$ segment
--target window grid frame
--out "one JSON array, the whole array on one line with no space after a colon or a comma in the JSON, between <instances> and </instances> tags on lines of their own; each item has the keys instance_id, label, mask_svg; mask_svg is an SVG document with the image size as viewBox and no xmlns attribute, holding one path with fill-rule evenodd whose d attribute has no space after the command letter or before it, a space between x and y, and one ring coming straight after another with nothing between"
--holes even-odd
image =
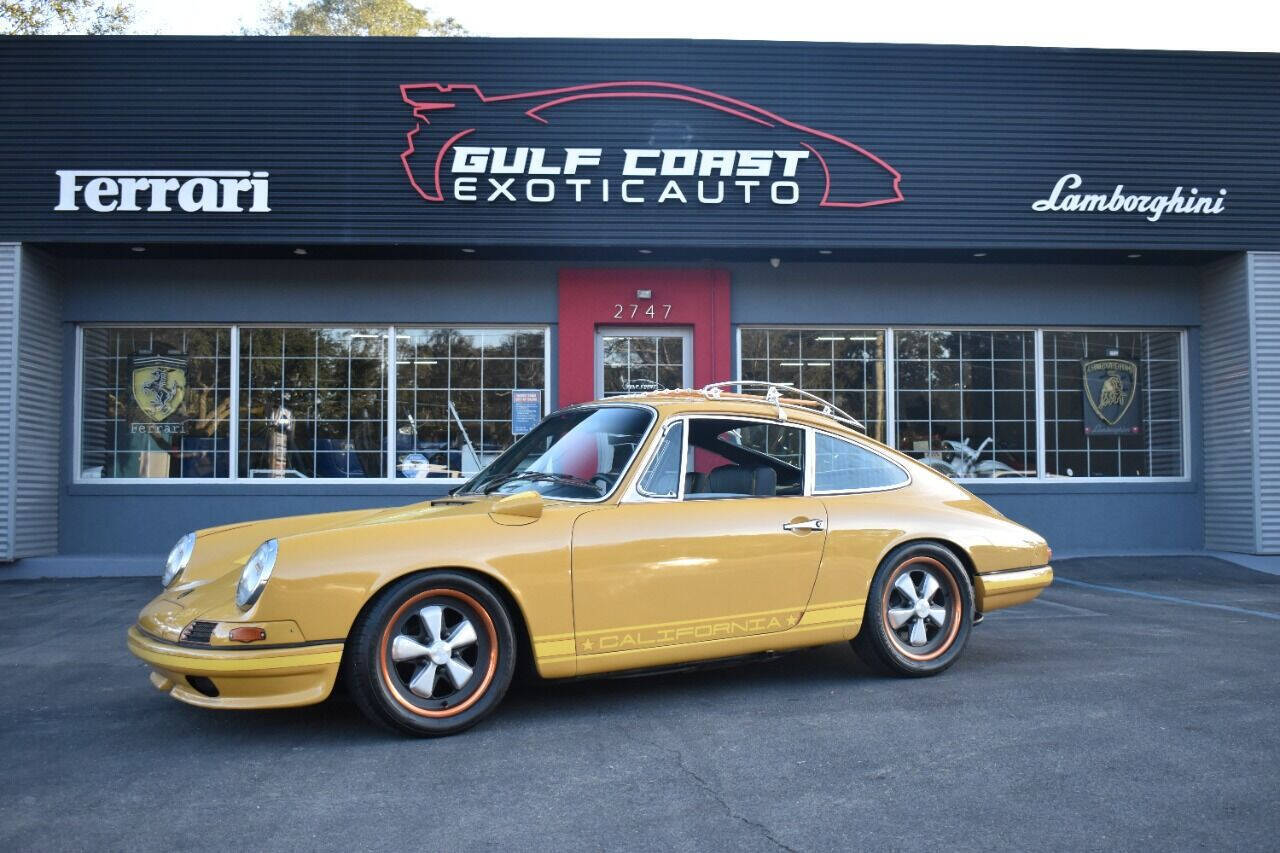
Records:
<instances>
[{"instance_id":1,"label":"window grid frame","mask_svg":"<svg viewBox=\"0 0 1280 853\"><path fill-rule=\"evenodd\" d=\"M1033 384L1035 399L1035 441L1027 443L1035 450L1035 475L1023 477L980 477L958 478L954 482L965 484L997 484L1001 485L1062 483L1087 484L1136 484L1191 483L1194 473L1192 465L1189 372L1189 332L1186 327L1148 326L1114 326L1096 327L1073 325L1016 325L930 324L882 325L851 323L840 324L760 324L746 323L735 326L735 378L742 381L742 330L822 331L854 328L883 331L885 335L885 352L886 446L896 447L898 436L896 412L898 359L894 343L897 331L997 332L1002 331L1032 332L1034 349L1032 362L1036 371ZM1046 333L1173 333L1178 336L1177 361L1179 368L1179 410L1181 429L1180 453L1182 474L1178 476L1088 476L1082 477L1046 476L1044 468L1046 433L1046 388L1044 376L1044 338Z\"/></svg>"},{"instance_id":2,"label":"window grid frame","mask_svg":"<svg viewBox=\"0 0 1280 853\"><path fill-rule=\"evenodd\" d=\"M1118 445L1114 452L1118 469L1122 469L1125 454L1142 454L1150 471L1157 455L1178 453L1182 475L1138 476L1115 476L1086 474L1081 477L1058 474L1043 474L1044 480L1123 482L1185 482L1191 479L1190 470L1188 356L1189 352L1186 330L1181 328L1153 327L1122 327L1090 328L1044 327L1041 333L1064 334L1139 335L1142 352L1140 358L1144 365L1151 365L1151 335L1177 333L1174 358L1154 358L1155 362L1176 365L1178 372L1177 386L1153 388L1146 378L1150 368L1145 367L1142 387L1143 411L1152 412L1152 393L1178 393L1178 417L1156 419L1144 415L1145 424L1178 424L1180 440L1177 449L1154 449L1149 444L1142 450L1125 450ZM1077 361L1073 358L1059 359L1055 345L1054 358L1050 359L1042 339L1040 353L1040 379L1045 382L1046 367L1050 362L1055 366L1053 418L1049 417L1047 400L1049 389L1046 383L1043 391L1046 410L1042 436L1048 453L1048 430L1051 422L1055 433L1055 453L1083 453L1090 472L1094 453L1112 453L1109 449L1062 450L1056 438L1062 420L1058 416L1057 395L1064 392L1057 384L1056 365Z\"/></svg>"},{"instance_id":3,"label":"window grid frame","mask_svg":"<svg viewBox=\"0 0 1280 853\"><path fill-rule=\"evenodd\" d=\"M963 336L957 340L958 355L953 359L935 358L932 354L933 340L926 341L926 354L924 358L911 358L904 361L927 365L926 372L930 374L934 361L955 362L957 366L956 389L913 388L905 389L898 387L898 393L924 393L928 395L928 424L943 423L972 424L991 427L993 439L999 424L1008 423L1033 426L1033 434L1024 436L1021 446L1010 451L1025 458L1030 455L1036 477L1017 476L1008 479L1032 479L1041 475L1037 451L1039 431L1037 427L1034 398L1030 407L1026 406L1026 395L1038 393L1036 383L1024 377L1021 389L999 389L995 375L999 366L1017 364L1022 371L1035 370L1037 345L1033 328L1004 326L983 327L910 325L894 327L895 342L897 334L944 332L961 336L966 333L981 334L1015 333L1023 336L1021 358L996 358L994 337L991 354L988 358L965 356ZM958 411L956 419L934 418L934 390L957 394ZM970 388L965 386L963 368L966 363L989 366L992 374L989 388ZM997 395L1006 393L1023 396L1023 417L1014 419L999 417ZM991 415L988 419L967 416L965 410L966 394L986 394L990 395ZM994 478L988 477L954 478L960 482L983 482ZM918 451L904 451L898 445L901 435L895 435L892 446L909 456ZM893 366L896 386L898 367L902 362L896 359ZM919 423L919 419L899 419ZM1027 342L1031 344L1031 353L1027 352ZM1029 407L1032 417L1027 417Z\"/></svg>"},{"instance_id":4,"label":"window grid frame","mask_svg":"<svg viewBox=\"0 0 1280 853\"><path fill-rule=\"evenodd\" d=\"M183 322L121 323L76 323L74 339L75 362L73 372L74 387L72 445L73 484L130 483L163 483L185 485L195 483L226 483L234 472L234 455L228 456L229 477L89 477L84 475L85 382L84 377L85 351L85 329L109 331L119 329L146 330L168 329L228 331L226 359L230 362L227 374L228 414L228 434L223 448L217 448L215 435L215 453L235 454L236 446L236 433L234 416L236 411L236 388L234 381L237 374L238 360L235 355L237 343L233 325L222 323ZM118 377L120 356L107 356L116 363L117 387L121 381ZM220 375L215 367L215 392L221 390ZM102 451L115 456L120 453L117 442L111 449ZM112 422L117 419L92 419L99 423ZM215 364L222 356L214 354Z\"/></svg>"},{"instance_id":5,"label":"window grid frame","mask_svg":"<svg viewBox=\"0 0 1280 853\"><path fill-rule=\"evenodd\" d=\"M839 359L834 354L835 343L831 343L832 355L816 357L827 360L830 371L830 390L833 405L839 405L834 398L837 393L855 393L861 396L861 413L848 408L844 410L866 424L878 422L866 414L871 405L869 398L874 392L867 388L866 379L874 364L883 363L885 386L882 392L884 410L882 420L886 438L892 436L896 427L896 399L891 391L896 383L892 381L890 365L894 350L890 332L883 327L852 324L813 326L814 325L792 326L743 324L737 327L736 340L737 351L736 368L738 379L743 381L742 368L742 332L747 330L795 332L799 334L797 364L803 390L820 395L827 392L827 388L805 387L804 374L806 367L815 366L805 364L804 334L811 332L867 332L880 335L881 356L849 359ZM835 378L840 362L860 365L864 380L862 388L837 387ZM767 371L770 364L777 361L779 367L784 366L781 357L775 359L771 353L771 341L766 334L764 357L751 360L765 362Z\"/></svg>"},{"instance_id":6,"label":"window grid frame","mask_svg":"<svg viewBox=\"0 0 1280 853\"><path fill-rule=\"evenodd\" d=\"M495 421L485 416L485 394L504 390L486 384L484 362L511 361L513 384L510 391L542 390L542 416L549 414L549 326L536 324L396 324L389 339L389 358L396 374L395 381L388 384L396 396L392 397L394 409L389 421L388 452L391 463L389 476L397 481L406 480L433 483L465 483L471 476L453 477L402 477L398 476L400 451L397 446L397 435L401 426L398 373L401 362L399 348L401 340L411 341L414 348L422 342L411 333L420 332L448 332L446 339L447 354L433 357L446 361L445 387L419 387L416 373L411 391L413 411L417 411L419 394L445 393L446 403L445 416L442 420L446 425L446 436L452 436L458 430L457 422L478 426L479 454L484 452L485 435L484 426ZM455 357L453 332L512 332L512 356L486 356L484 346L473 359L479 363L480 377L478 386L454 386L455 361L464 360L461 356ZM520 361L527 360L521 353L519 335L530 332L541 334L542 384L539 388L522 387L519 382ZM479 418L454 418L449 403L454 392L479 394ZM408 360L417 364L416 351ZM512 444L523 436L512 435Z\"/></svg>"},{"instance_id":7,"label":"window grid frame","mask_svg":"<svg viewBox=\"0 0 1280 853\"><path fill-rule=\"evenodd\" d=\"M353 421L351 417L352 397L355 393L376 391L383 396L384 420L387 406L386 396L388 367L384 361L382 365L383 382L380 388L352 386L352 344L348 342L345 384L329 388L321 388L318 366L321 360L318 352L320 341L318 335L313 337L314 352L309 356L290 356L287 352L287 336L282 336L280 356L281 383L283 384L288 361L311 361L318 367L311 388L298 387L312 394L311 418L301 419L313 424L313 447L308 451L301 451L311 457L313 466L318 465L320 454L353 453L354 449L343 451L318 451L314 445L314 435L322 423L345 423L349 440ZM245 323L236 325L237 330L280 330L301 329L316 332L340 330L364 335L366 329L382 334L390 328L379 324L265 323ZM234 479L245 483L265 480L295 482L316 482L333 484L357 482L381 482L387 477L254 477L249 467L250 476L239 476L238 459ZM318 397L322 390L345 393L346 418L338 420L319 417ZM251 351L245 358L251 363L256 360L275 361L277 356L262 357L254 356ZM253 449L245 450L245 459L250 460ZM251 434L251 420L245 422L246 431ZM251 402L254 385L246 396ZM237 350L237 362L242 357ZM237 422L237 435L241 425ZM380 450L373 455L382 455Z\"/></svg>"},{"instance_id":8,"label":"window grid frame","mask_svg":"<svg viewBox=\"0 0 1280 853\"><path fill-rule=\"evenodd\" d=\"M360 486L398 484L458 485L467 481L466 477L417 479L396 477L394 467L387 467L382 476L337 478L257 477L239 476L240 384L240 332L242 328L263 329L369 329L387 333L387 346L383 353L384 369L388 374L381 391L389 396L394 390L396 328L420 328L537 330L543 334L543 379L540 389L543 396L542 415L548 414L551 386L551 325L544 323L423 323L406 326L371 322L269 322L237 323L198 321L194 322L83 322L75 325L74 385L71 483L75 485L168 486L270 484L267 488L308 484ZM86 330L157 329L162 328L224 330L228 332L230 367L228 373L230 408L228 416L229 436L226 452L232 454L228 476L200 478L85 477L83 464L84 386L84 338ZM389 462L393 458L395 421L393 407L384 406L384 440L393 439L385 455Z\"/></svg>"}]
</instances>

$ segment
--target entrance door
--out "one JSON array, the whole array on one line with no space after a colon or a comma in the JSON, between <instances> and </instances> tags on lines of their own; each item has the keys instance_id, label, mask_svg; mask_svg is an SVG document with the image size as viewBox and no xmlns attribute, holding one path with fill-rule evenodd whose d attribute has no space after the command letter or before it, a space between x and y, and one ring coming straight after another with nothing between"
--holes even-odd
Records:
<instances>
[{"instance_id":1,"label":"entrance door","mask_svg":"<svg viewBox=\"0 0 1280 853\"><path fill-rule=\"evenodd\" d=\"M686 327L632 327L599 327L596 334L595 361L595 397L600 398L656 390L692 387L693 381L693 329Z\"/></svg>"}]
</instances>

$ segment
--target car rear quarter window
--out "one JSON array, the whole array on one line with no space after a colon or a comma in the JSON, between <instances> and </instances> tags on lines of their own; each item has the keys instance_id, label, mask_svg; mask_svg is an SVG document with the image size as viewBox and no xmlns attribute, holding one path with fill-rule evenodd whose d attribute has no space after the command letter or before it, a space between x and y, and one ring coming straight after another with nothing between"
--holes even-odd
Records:
<instances>
[{"instance_id":1,"label":"car rear quarter window","mask_svg":"<svg viewBox=\"0 0 1280 853\"><path fill-rule=\"evenodd\" d=\"M817 432L815 436L815 474L814 489L818 492L831 492L889 488L905 484L908 480L907 473L895 464L875 453L856 444Z\"/></svg>"}]
</instances>

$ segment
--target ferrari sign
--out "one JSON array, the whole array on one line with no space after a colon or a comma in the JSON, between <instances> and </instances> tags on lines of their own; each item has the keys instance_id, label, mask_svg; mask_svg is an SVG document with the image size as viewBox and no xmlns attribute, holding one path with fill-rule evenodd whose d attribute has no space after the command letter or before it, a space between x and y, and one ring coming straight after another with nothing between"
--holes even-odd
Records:
<instances>
[{"instance_id":1,"label":"ferrari sign","mask_svg":"<svg viewBox=\"0 0 1280 853\"><path fill-rule=\"evenodd\" d=\"M185 355L159 355L146 351L134 354L130 361L130 432L157 435L177 435L185 433L186 427L183 409L187 388L187 360Z\"/></svg>"},{"instance_id":2,"label":"ferrari sign","mask_svg":"<svg viewBox=\"0 0 1280 853\"><path fill-rule=\"evenodd\" d=\"M1085 435L1136 435L1141 431L1141 409L1135 402L1138 395L1138 365L1131 360L1109 357L1082 361L1084 405L1083 423Z\"/></svg>"}]
</instances>

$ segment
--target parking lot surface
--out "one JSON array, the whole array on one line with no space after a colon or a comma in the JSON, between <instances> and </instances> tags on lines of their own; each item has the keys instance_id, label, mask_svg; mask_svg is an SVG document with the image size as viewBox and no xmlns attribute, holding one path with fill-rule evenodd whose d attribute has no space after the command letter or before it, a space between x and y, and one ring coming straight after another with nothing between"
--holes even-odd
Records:
<instances>
[{"instance_id":1,"label":"parking lot surface","mask_svg":"<svg viewBox=\"0 0 1280 853\"><path fill-rule=\"evenodd\" d=\"M1010 849L1275 849L1280 815L1280 579L1207 558L1099 558L1058 562L1059 581L1035 603L988 616L953 669L931 680L898 680L869 675L844 644L796 653L765 663L641 678L515 685L496 715L462 736L412 741L374 729L345 698L308 708L265 712L216 712L187 707L156 692L124 646L124 631L159 586L155 579L16 581L0 584L0 850L641 849L822 850L867 847L922 851Z\"/></svg>"}]
</instances>

